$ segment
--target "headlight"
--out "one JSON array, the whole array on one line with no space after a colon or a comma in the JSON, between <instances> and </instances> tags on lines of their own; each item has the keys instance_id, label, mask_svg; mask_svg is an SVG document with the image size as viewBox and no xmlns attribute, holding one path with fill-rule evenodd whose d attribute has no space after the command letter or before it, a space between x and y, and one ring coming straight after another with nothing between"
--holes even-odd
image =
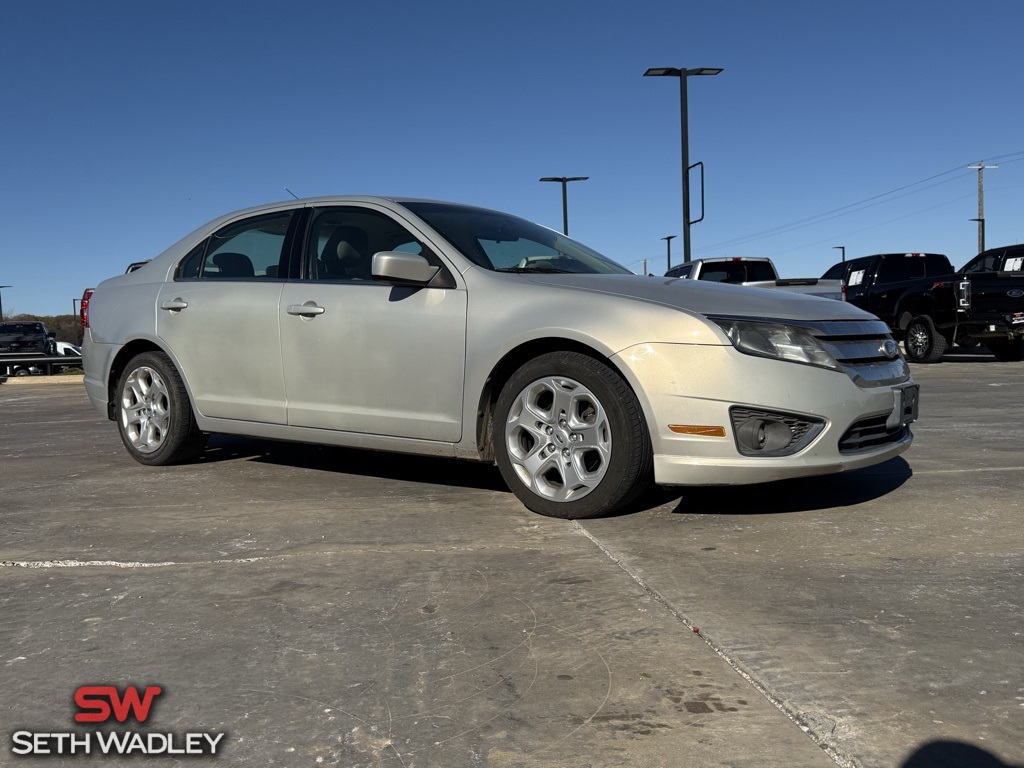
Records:
<instances>
[{"instance_id":1,"label":"headlight","mask_svg":"<svg viewBox=\"0 0 1024 768\"><path fill-rule=\"evenodd\" d=\"M721 327L735 347L741 352L752 355L805 364L835 370L842 369L832 356L806 328L784 324L715 318L709 318Z\"/></svg>"}]
</instances>

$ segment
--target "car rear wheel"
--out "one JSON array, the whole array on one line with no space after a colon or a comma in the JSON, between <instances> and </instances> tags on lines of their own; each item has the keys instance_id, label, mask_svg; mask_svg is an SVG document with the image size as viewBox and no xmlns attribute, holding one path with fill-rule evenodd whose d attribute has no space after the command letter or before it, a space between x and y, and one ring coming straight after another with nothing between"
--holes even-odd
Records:
<instances>
[{"instance_id":1,"label":"car rear wheel","mask_svg":"<svg viewBox=\"0 0 1024 768\"><path fill-rule=\"evenodd\" d=\"M947 340L937 331L931 318L925 314L913 318L906 329L904 344L907 358L913 362L922 363L935 363L940 361L948 346Z\"/></svg>"},{"instance_id":2,"label":"car rear wheel","mask_svg":"<svg viewBox=\"0 0 1024 768\"><path fill-rule=\"evenodd\" d=\"M542 515L566 519L590 518L609 513L628 504L650 483L652 452L646 423L637 398L625 381L606 364L574 351L544 354L523 365L505 384L498 399L495 414L494 445L496 461L506 483L527 508Z\"/></svg>"},{"instance_id":3,"label":"car rear wheel","mask_svg":"<svg viewBox=\"0 0 1024 768\"><path fill-rule=\"evenodd\" d=\"M1024 360L1024 337L1011 340L996 340L986 341L986 345L989 350L999 361L1008 362L1015 362Z\"/></svg>"},{"instance_id":4,"label":"car rear wheel","mask_svg":"<svg viewBox=\"0 0 1024 768\"><path fill-rule=\"evenodd\" d=\"M132 359L120 377L117 387L117 422L120 436L130 455L138 462L148 465L164 465L188 461L199 455L205 446L206 436L198 428L183 381L169 358L161 352L145 352Z\"/></svg>"}]
</instances>

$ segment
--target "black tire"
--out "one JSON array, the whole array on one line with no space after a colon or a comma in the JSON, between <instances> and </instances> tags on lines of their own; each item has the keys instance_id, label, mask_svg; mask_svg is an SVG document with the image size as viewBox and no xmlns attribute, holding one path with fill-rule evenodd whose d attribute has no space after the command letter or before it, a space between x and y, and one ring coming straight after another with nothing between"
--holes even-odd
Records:
<instances>
[{"instance_id":1,"label":"black tire","mask_svg":"<svg viewBox=\"0 0 1024 768\"><path fill-rule=\"evenodd\" d=\"M19 368L15 370L14 375L18 377L32 376L31 370L27 368Z\"/></svg>"},{"instance_id":2,"label":"black tire","mask_svg":"<svg viewBox=\"0 0 1024 768\"><path fill-rule=\"evenodd\" d=\"M1017 338L1012 340L988 340L984 343L988 349L999 361L1006 362L1018 362L1024 360L1024 338Z\"/></svg>"},{"instance_id":3,"label":"black tire","mask_svg":"<svg viewBox=\"0 0 1024 768\"><path fill-rule=\"evenodd\" d=\"M506 483L527 508L542 515L565 519L583 519L609 514L629 504L649 485L652 472L652 450L646 422L637 398L626 382L611 367L582 353L556 352L539 356L523 365L504 385L496 403L492 436L495 459Z\"/></svg>"},{"instance_id":4,"label":"black tire","mask_svg":"<svg viewBox=\"0 0 1024 768\"><path fill-rule=\"evenodd\" d=\"M949 344L946 338L937 331L931 318L926 315L920 315L913 318L906 328L904 340L904 347L908 360L918 363L935 363L940 361Z\"/></svg>"},{"instance_id":5,"label":"black tire","mask_svg":"<svg viewBox=\"0 0 1024 768\"><path fill-rule=\"evenodd\" d=\"M121 439L132 458L145 465L166 465L190 461L203 452L207 436L198 429L184 383L170 359L162 352L147 352L138 355L129 362L119 379L115 393L115 416Z\"/></svg>"}]
</instances>

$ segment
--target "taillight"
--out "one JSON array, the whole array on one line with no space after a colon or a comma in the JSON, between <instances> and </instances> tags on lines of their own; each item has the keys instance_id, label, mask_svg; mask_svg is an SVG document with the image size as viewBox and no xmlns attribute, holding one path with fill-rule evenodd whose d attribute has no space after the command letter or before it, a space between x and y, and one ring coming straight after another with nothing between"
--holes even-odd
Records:
<instances>
[{"instance_id":1,"label":"taillight","mask_svg":"<svg viewBox=\"0 0 1024 768\"><path fill-rule=\"evenodd\" d=\"M89 327L88 309L90 300L95 289L85 289L80 304L80 319L83 330Z\"/></svg>"},{"instance_id":2,"label":"taillight","mask_svg":"<svg viewBox=\"0 0 1024 768\"><path fill-rule=\"evenodd\" d=\"M847 287L844 282L841 287L841 300L843 301L847 301Z\"/></svg>"}]
</instances>

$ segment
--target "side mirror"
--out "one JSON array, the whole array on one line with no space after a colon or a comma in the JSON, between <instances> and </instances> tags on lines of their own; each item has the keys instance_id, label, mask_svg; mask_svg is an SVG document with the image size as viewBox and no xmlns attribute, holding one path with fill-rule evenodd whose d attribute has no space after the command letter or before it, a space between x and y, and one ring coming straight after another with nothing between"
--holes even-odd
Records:
<instances>
[{"instance_id":1,"label":"side mirror","mask_svg":"<svg viewBox=\"0 0 1024 768\"><path fill-rule=\"evenodd\" d=\"M382 251L373 255L371 272L373 279L404 284L425 285L431 281L441 268L430 264L423 256L407 253Z\"/></svg>"}]
</instances>

